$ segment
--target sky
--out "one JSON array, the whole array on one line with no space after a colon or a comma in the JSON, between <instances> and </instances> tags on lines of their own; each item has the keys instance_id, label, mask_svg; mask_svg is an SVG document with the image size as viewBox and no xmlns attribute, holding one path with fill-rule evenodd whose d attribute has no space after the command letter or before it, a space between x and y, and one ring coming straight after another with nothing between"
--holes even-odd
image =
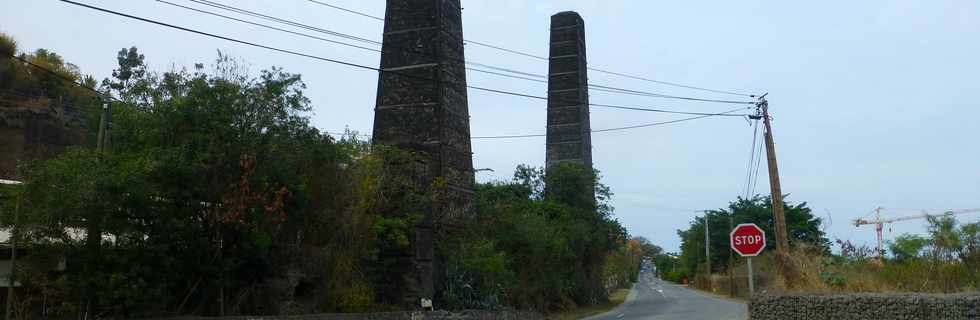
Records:
<instances>
[{"instance_id":1,"label":"sky","mask_svg":"<svg viewBox=\"0 0 980 320\"><path fill-rule=\"evenodd\" d=\"M549 16L560 11L577 11L585 20L588 66L659 80L714 89L757 94L768 92L782 188L791 203L807 202L814 214L824 219L827 237L874 245L873 226L854 227L850 222L881 205L884 217L895 217L933 210L980 208L980 108L976 96L980 91L980 1L652 1L462 0L464 38L543 56L548 55ZM22 50L51 49L99 80L110 75L120 48L135 46L146 56L151 69L162 72L216 59L219 51L246 62L254 73L275 66L302 75L313 103L312 124L325 131L338 132L347 128L371 134L378 73L200 36L101 13L54 0L17 1L0 0L0 31L16 37ZM643 236L671 252L679 249L677 230L686 228L699 210L721 208L743 193L754 129L740 117L713 117L668 125L592 134L594 164L613 191L617 217L633 235ZM244 40L375 67L380 55L179 9L158 1L78 0L85 3ZM544 134L546 113L544 101L469 90L472 136ZM376 41L381 39L382 22L302 0L258 1L214 1ZM474 167L495 170L477 172L478 181L509 180L517 164L544 165L545 138L473 140ZM591 102L699 112L721 112L737 107L732 105L619 95L592 91ZM469 44L465 47L466 60L546 75L547 62ZM717 99L741 98L590 72L590 83L682 96ZM684 116L622 110L591 108L593 130L673 120ZM466 81L471 85L545 96L545 84L469 72ZM319 0L377 16L384 16L385 0ZM925 221L911 220L886 226L886 240L903 233L925 233ZM754 193L769 193L764 164ZM977 222L980 214L959 215L961 222ZM189 0L168 0L193 7Z\"/></svg>"}]
</instances>

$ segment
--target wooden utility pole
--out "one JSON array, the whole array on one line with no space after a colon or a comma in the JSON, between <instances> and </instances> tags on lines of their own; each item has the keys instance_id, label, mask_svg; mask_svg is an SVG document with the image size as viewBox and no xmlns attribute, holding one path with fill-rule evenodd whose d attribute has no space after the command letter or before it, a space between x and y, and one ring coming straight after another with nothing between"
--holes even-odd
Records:
<instances>
[{"instance_id":1,"label":"wooden utility pole","mask_svg":"<svg viewBox=\"0 0 980 320\"><path fill-rule=\"evenodd\" d=\"M768 103L763 95L757 104L761 110L765 129L764 134L767 153L768 166L771 192L771 197L774 221L774 225L776 240L776 248L778 253L785 254L788 250L788 241L781 189L776 158L772 131L768 109Z\"/></svg>"},{"instance_id":2,"label":"wooden utility pole","mask_svg":"<svg viewBox=\"0 0 980 320\"><path fill-rule=\"evenodd\" d=\"M21 195L19 191L16 196L13 221L13 224L11 228L10 239L11 252L10 269L8 277L8 287L5 319L10 320L12 319L13 313L15 289L15 281L14 274L16 265L17 255L18 220L20 212Z\"/></svg>"},{"instance_id":3,"label":"wooden utility pole","mask_svg":"<svg viewBox=\"0 0 980 320\"><path fill-rule=\"evenodd\" d=\"M709 252L710 244L708 220L708 212L704 210L705 216L704 215L705 231L705 249L707 269L707 289L710 291L712 287L711 276L712 272L711 267L710 250Z\"/></svg>"},{"instance_id":4,"label":"wooden utility pole","mask_svg":"<svg viewBox=\"0 0 980 320\"><path fill-rule=\"evenodd\" d=\"M98 131L97 142L97 153L101 156L104 150L105 144L107 137L108 120L109 108L109 102L108 98L104 98L104 99L100 115L100 119Z\"/></svg>"},{"instance_id":5,"label":"wooden utility pole","mask_svg":"<svg viewBox=\"0 0 980 320\"><path fill-rule=\"evenodd\" d=\"M712 287L711 278L711 270L710 247L710 242L708 220L708 210L699 210L694 212L699 212L704 213L704 217L705 237L705 257L707 268L707 283L706 287L709 291Z\"/></svg>"},{"instance_id":6,"label":"wooden utility pole","mask_svg":"<svg viewBox=\"0 0 980 320\"><path fill-rule=\"evenodd\" d=\"M735 297L734 272L734 262L733 249L728 249L729 255L728 265L729 277L729 282L730 296ZM734 225L733 223L734 215L733 211L729 216L729 226L728 230L733 230Z\"/></svg>"},{"instance_id":7,"label":"wooden utility pole","mask_svg":"<svg viewBox=\"0 0 980 320\"><path fill-rule=\"evenodd\" d=\"M87 256L86 266L88 273L93 274L98 268L97 263L97 258L100 254L102 236L101 227L101 221L96 221L98 218L95 214L90 212L86 222L86 250ZM110 140L109 135L109 124L111 112L111 96L107 91L102 98L102 104L96 146L100 164ZM89 319L92 312L92 303L95 290L93 284L86 284L83 288L83 295L84 303L82 306L82 319Z\"/></svg>"}]
</instances>

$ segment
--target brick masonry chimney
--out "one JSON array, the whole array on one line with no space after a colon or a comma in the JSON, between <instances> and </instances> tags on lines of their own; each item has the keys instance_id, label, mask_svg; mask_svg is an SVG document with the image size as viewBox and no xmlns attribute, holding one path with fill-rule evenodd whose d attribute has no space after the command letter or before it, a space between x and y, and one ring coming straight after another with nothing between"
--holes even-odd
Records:
<instances>
[{"instance_id":1,"label":"brick masonry chimney","mask_svg":"<svg viewBox=\"0 0 980 320\"><path fill-rule=\"evenodd\" d=\"M422 299L432 299L439 286L440 264L433 250L437 240L433 229L441 225L452 224L453 218L471 213L474 182L467 97L460 0L388 0L386 11L373 134L374 143L416 152L422 157L414 169L400 171L425 187L441 177L447 185L445 200L432 204L431 209L415 227L411 243L413 252L410 257L404 257L411 271L403 277L404 283L395 285L401 292L396 294L404 303L418 306Z\"/></svg>"},{"instance_id":2,"label":"brick masonry chimney","mask_svg":"<svg viewBox=\"0 0 980 320\"><path fill-rule=\"evenodd\" d=\"M575 162L592 167L592 154L590 122L584 21L578 13L570 11L556 13L551 18L547 119L546 162L547 166L559 162Z\"/></svg>"}]
</instances>

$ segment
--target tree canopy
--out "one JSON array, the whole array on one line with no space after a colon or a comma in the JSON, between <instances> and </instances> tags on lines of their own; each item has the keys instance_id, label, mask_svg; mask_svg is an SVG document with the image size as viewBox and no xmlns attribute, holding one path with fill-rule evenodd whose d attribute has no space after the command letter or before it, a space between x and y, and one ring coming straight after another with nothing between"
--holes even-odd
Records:
<instances>
[{"instance_id":1,"label":"tree canopy","mask_svg":"<svg viewBox=\"0 0 980 320\"><path fill-rule=\"evenodd\" d=\"M754 197L750 199L744 199L740 198L730 203L727 208L710 210L705 213L708 223L712 271L722 270L732 265L728 253L730 249L729 236L733 226L742 223L754 223L764 230L767 239L774 239L774 228L771 201L769 197ZM789 247L805 244L821 252L829 253L830 243L821 229L821 218L815 217L805 202L794 205L788 202L784 202L784 208L789 236ZM691 220L689 229L677 231L681 241L681 259L688 274L694 274L698 267L705 262L705 233L704 216Z\"/></svg>"}]
</instances>

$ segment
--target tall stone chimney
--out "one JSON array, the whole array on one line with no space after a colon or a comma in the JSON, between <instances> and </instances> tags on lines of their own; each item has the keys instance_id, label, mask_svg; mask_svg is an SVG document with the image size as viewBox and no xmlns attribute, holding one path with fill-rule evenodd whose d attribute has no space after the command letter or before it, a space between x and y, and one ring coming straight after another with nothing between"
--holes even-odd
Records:
<instances>
[{"instance_id":1,"label":"tall stone chimney","mask_svg":"<svg viewBox=\"0 0 980 320\"><path fill-rule=\"evenodd\" d=\"M546 161L547 166L560 162L576 162L592 168L592 154L590 122L584 21L577 12L565 11L551 16L547 120Z\"/></svg>"},{"instance_id":2,"label":"tall stone chimney","mask_svg":"<svg viewBox=\"0 0 980 320\"><path fill-rule=\"evenodd\" d=\"M402 277L402 283L393 284L402 303L418 306L420 299L432 299L439 285L439 261L434 252L436 237L433 229L471 211L474 181L465 75L460 0L387 0L382 49L373 134L373 143L415 152L420 155L420 161L397 173L415 180L424 190L441 178L446 184L445 196L431 205L429 211L415 227L411 241L412 253L402 258L410 271Z\"/></svg>"}]
</instances>

